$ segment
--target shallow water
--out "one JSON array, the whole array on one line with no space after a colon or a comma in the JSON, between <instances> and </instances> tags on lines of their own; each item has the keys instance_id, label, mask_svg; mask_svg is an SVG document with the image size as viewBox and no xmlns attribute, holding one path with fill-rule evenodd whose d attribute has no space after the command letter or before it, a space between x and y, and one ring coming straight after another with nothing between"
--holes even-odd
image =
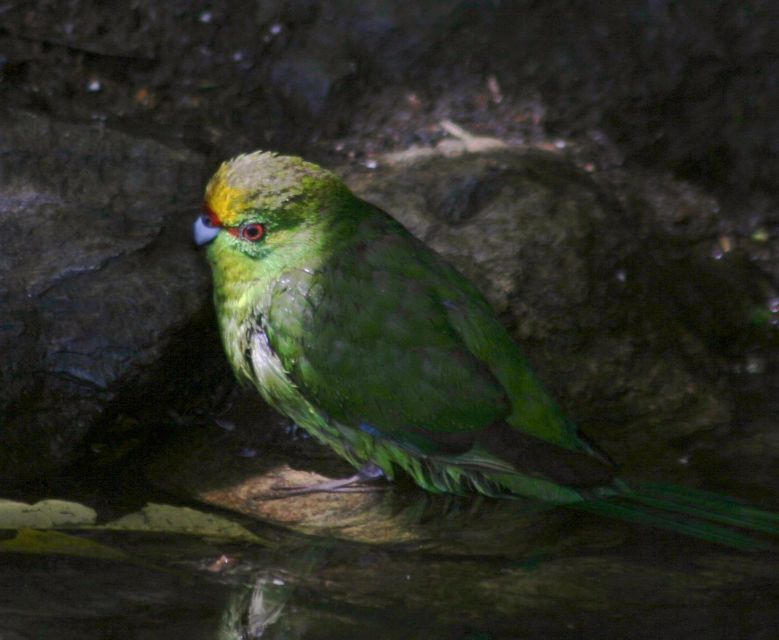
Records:
<instances>
[{"instance_id":1,"label":"shallow water","mask_svg":"<svg viewBox=\"0 0 779 640\"><path fill-rule=\"evenodd\" d=\"M364 494L319 494L274 500L262 498L260 469L274 468L280 461L337 474L337 465L314 442L296 442L292 449L248 455L236 432L189 431L168 446L154 449L161 462L148 466L149 451L142 452L122 469L112 469L102 476L72 477L58 487L32 489L6 497L32 502L52 495L94 506L101 522L135 511L147 502L176 504L186 492L230 512L188 501L190 506L234 520L267 541L261 545L207 537L156 532L68 531L76 539L123 552L122 559L100 559L52 553L0 553L0 639L295 638L452 638L476 640L526 638L774 638L779 627L779 553L745 553L660 530L632 525L562 508L550 509L525 501L448 498L397 485ZM775 411L777 402L769 376L745 385L738 422L728 433L710 434L690 447L691 456L672 480L738 495L777 510ZM169 451L178 451L187 468L181 468ZM0 531L0 544L16 534Z\"/></svg>"},{"instance_id":2,"label":"shallow water","mask_svg":"<svg viewBox=\"0 0 779 640\"><path fill-rule=\"evenodd\" d=\"M521 526L507 524L509 509L486 509L455 518L457 535L449 535L438 521L431 526L429 539L411 544L360 545L332 539L281 536L282 547L272 551L244 545L228 545L177 536L94 537L127 551L138 563L4 554L0 599L2 638L11 638L475 638L609 637L658 638L770 638L779 624L779 558L733 552L662 533L646 531L565 512L520 515ZM259 634L243 636L249 620ZM233 566L217 571L220 560Z\"/></svg>"}]
</instances>

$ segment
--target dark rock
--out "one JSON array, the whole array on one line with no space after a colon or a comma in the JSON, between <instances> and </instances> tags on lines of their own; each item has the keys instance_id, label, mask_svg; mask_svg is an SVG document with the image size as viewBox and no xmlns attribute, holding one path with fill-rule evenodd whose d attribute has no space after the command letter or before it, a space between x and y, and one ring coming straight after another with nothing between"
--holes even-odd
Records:
<instances>
[{"instance_id":1,"label":"dark rock","mask_svg":"<svg viewBox=\"0 0 779 640\"><path fill-rule=\"evenodd\" d=\"M757 0L747 4L726 0L674 3L639 0L607 3L607 10L562 1L509 3L371 0L367 2L300 0L253 3L231 0L213 6L183 1L164 3L142 0L119 9L109 4L48 1L12 4L4 9L1 36L5 104L45 110L59 117L130 119L168 129L230 155L243 145L302 149L324 137L322 151L345 132L370 145L391 146L430 136L430 127L443 117L478 123L494 134L526 135L527 101L540 103L531 115L556 134L581 137L605 131L633 162L673 169L688 178L744 195L757 189L776 194L779 96L776 82L778 25L775 1ZM411 92L422 107L405 122L396 117ZM500 105L488 96L485 86L490 77L500 86Z\"/></svg>"},{"instance_id":2,"label":"dark rock","mask_svg":"<svg viewBox=\"0 0 779 640\"><path fill-rule=\"evenodd\" d=\"M0 163L4 236L0 258L1 351L0 432L0 482L21 481L51 472L72 461L76 450L89 430L114 413L132 385L145 390L160 387L160 361L180 333L203 311L208 284L205 266L189 242L189 227L202 190L204 164L198 155L95 126L57 124L37 115L7 114L0 144L5 152Z\"/></svg>"},{"instance_id":3,"label":"dark rock","mask_svg":"<svg viewBox=\"0 0 779 640\"><path fill-rule=\"evenodd\" d=\"M451 37L460 45L446 50L452 59L470 50L471 65L486 64L509 87L537 87L549 102L549 120L558 131L578 131L588 128L605 129L638 162L673 168L684 177L711 185L724 185L743 194L755 189L776 190L779 96L776 80L779 51L774 45L779 35L777 5L767 0L747 4L729 1L677 3L640 0L607 3L609 8L582 5L574 10L565 0L541 3L502 4L493 11L471 11L472 19Z\"/></svg>"},{"instance_id":4,"label":"dark rock","mask_svg":"<svg viewBox=\"0 0 779 640\"><path fill-rule=\"evenodd\" d=\"M272 69L270 79L283 97L287 105L301 117L318 117L323 113L333 93L339 90L343 91L348 78L354 74L356 67L354 62L345 57L334 56L325 50L314 50L283 57L275 62Z\"/></svg>"},{"instance_id":5,"label":"dark rock","mask_svg":"<svg viewBox=\"0 0 779 640\"><path fill-rule=\"evenodd\" d=\"M478 213L499 190L500 176L496 176L497 180L491 179L486 176L477 176L467 171L462 175L457 175L453 172L448 180L432 184L425 197L428 208L433 215L450 225L456 225L465 222Z\"/></svg>"}]
</instances>

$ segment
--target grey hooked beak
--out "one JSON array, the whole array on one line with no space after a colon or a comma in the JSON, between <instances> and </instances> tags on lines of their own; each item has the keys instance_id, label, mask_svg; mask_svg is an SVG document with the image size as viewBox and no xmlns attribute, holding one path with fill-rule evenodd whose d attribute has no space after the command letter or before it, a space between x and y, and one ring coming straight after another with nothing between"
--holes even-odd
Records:
<instances>
[{"instance_id":1,"label":"grey hooked beak","mask_svg":"<svg viewBox=\"0 0 779 640\"><path fill-rule=\"evenodd\" d=\"M199 246L209 243L218 235L220 228L212 224L210 218L206 215L200 215L193 224L193 230L194 242Z\"/></svg>"}]
</instances>

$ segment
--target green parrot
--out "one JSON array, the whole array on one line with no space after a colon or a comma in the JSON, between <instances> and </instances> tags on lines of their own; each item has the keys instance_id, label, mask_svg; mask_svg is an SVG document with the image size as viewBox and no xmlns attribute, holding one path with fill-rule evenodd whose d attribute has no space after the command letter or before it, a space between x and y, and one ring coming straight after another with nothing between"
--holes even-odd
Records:
<instances>
[{"instance_id":1,"label":"green parrot","mask_svg":"<svg viewBox=\"0 0 779 640\"><path fill-rule=\"evenodd\" d=\"M355 196L335 174L298 158L257 151L223 163L207 185L204 214L193 225L196 244L205 245L213 276L215 305L224 348L237 378L254 386L271 405L360 470L355 476L312 488L333 490L359 480L383 476L390 480L403 472L426 491L459 494L474 492L495 497L526 497L670 529L740 548L759 548L763 541L732 530L732 525L779 536L779 516L724 497L669 485L644 485L634 488L616 476L613 463L563 415L475 285L383 211Z\"/></svg>"}]
</instances>

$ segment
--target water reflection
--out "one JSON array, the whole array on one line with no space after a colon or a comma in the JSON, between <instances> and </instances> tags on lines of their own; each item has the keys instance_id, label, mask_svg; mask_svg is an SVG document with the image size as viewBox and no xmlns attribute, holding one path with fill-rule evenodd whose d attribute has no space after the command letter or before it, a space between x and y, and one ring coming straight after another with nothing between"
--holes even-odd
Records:
<instances>
[{"instance_id":1,"label":"water reflection","mask_svg":"<svg viewBox=\"0 0 779 640\"><path fill-rule=\"evenodd\" d=\"M58 639L85 638L305 638L310 639L351 638L546 638L550 637L655 638L714 637L725 627L729 638L762 638L779 624L779 559L773 555L740 553L668 533L610 521L574 511L540 509L530 503L441 498L399 488L372 496L377 505L363 513L378 529L391 522L394 535L377 542L351 540L335 535L305 535L259 523L254 530L260 539L276 541L270 546L162 534L109 532L83 534L95 542L123 550L132 562L4 554L0 582L0 631L7 637Z\"/></svg>"}]
</instances>

